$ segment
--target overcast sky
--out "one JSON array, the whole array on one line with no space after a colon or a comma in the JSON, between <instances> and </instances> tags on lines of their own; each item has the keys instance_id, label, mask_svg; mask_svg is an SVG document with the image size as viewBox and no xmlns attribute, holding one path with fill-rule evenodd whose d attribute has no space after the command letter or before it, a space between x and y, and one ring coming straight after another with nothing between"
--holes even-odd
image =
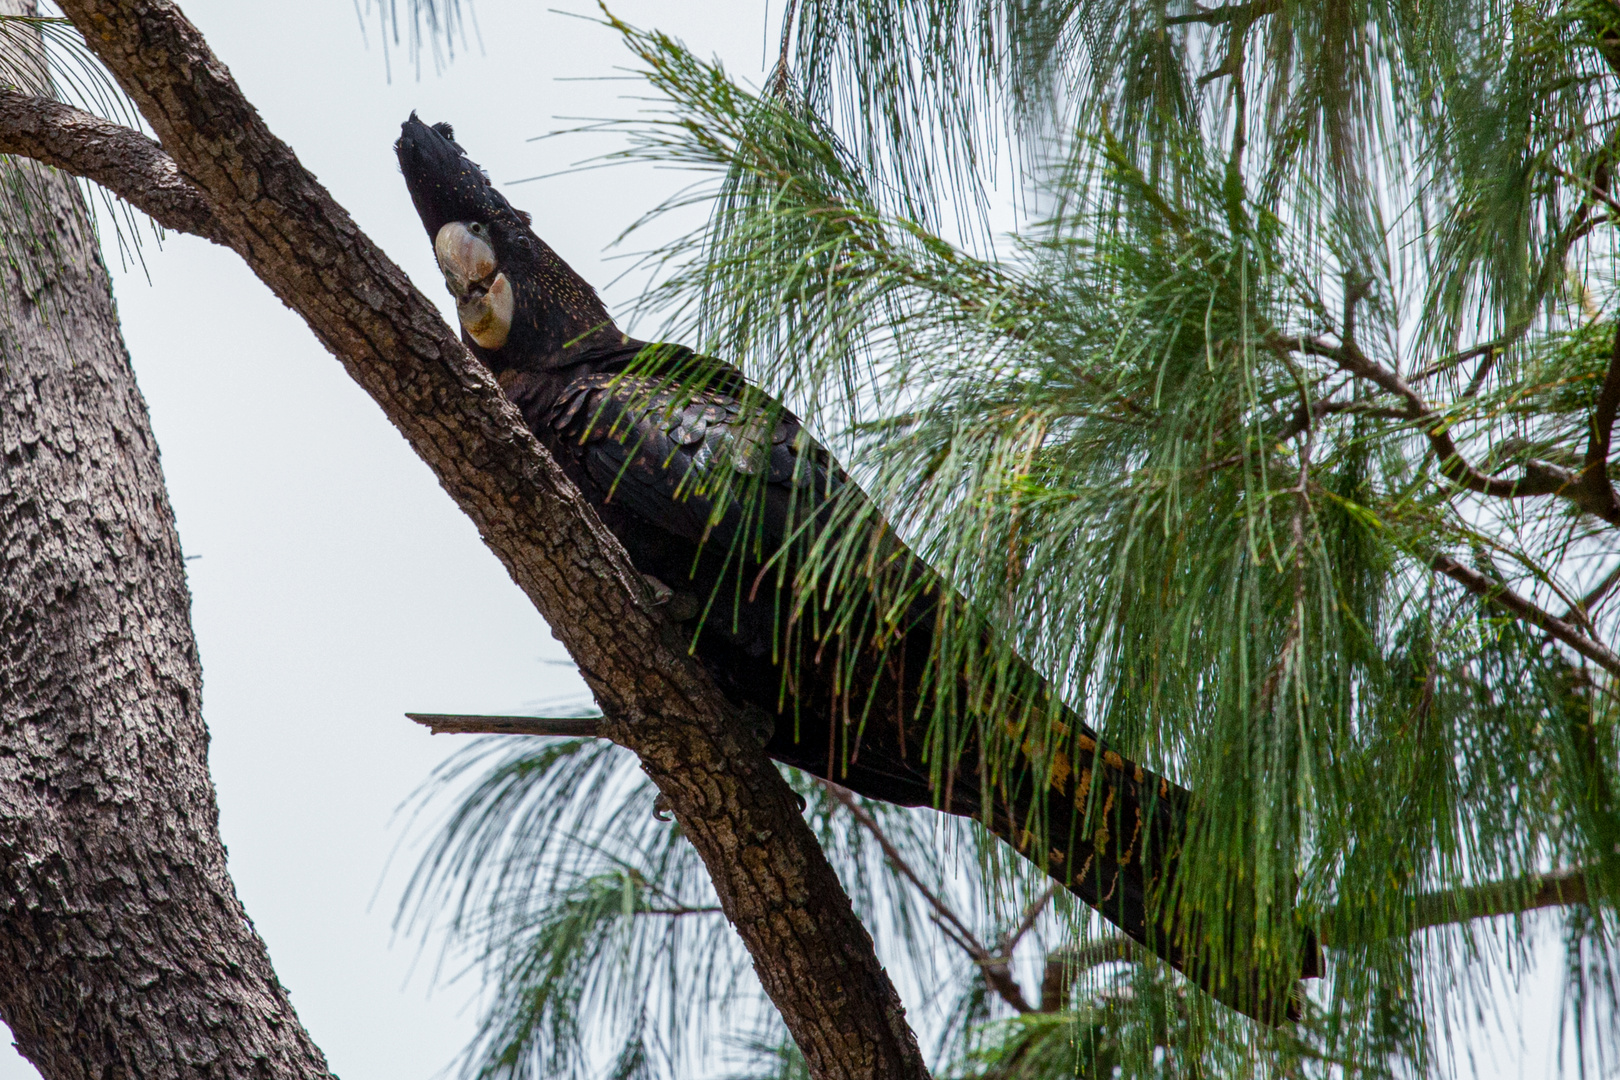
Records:
<instances>
[{"instance_id":1,"label":"overcast sky","mask_svg":"<svg viewBox=\"0 0 1620 1080\"><path fill-rule=\"evenodd\" d=\"M394 848L412 835L394 812L457 745L452 736L430 737L401 718L408 711L514 712L586 694L560 646L460 513L367 396L230 251L181 236L144 249L145 268L121 268L109 249L123 328L152 417L187 556L222 826L236 886L303 1021L344 1080L426 1080L450 1064L472 1032L471 985L434 978L435 947L392 935L391 918L414 853ZM600 135L527 142L580 117L630 116L637 84L611 79L629 58L610 30L552 9L595 14L587 2L478 0L478 36L441 72L392 49L392 82L375 20L345 0L288 0L275 4L185 0L184 6L269 123L369 233L454 318L390 149L406 114L453 121L460 141L499 183L557 171L615 145ZM533 211L536 229L587 278L604 287L624 268L605 251L622 229L688 178L671 172L617 168L505 187L514 204ZM614 0L615 15L669 31L749 80L759 80L776 24L761 0ZM1484 1075L1521 1076L1519 1052L1482 1043ZM1522 1075L1543 1075L1547 1030L1533 1024ZM36 1072L0 1045L0 1080L36 1080ZM629 307L633 284L604 290L616 313ZM1547 1014L1548 980L1532 993Z\"/></svg>"}]
</instances>

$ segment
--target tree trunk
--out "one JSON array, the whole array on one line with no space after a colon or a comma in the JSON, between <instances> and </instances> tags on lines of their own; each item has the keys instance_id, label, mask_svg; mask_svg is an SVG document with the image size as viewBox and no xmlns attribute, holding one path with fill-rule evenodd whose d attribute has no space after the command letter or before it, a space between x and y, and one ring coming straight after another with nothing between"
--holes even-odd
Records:
<instances>
[{"instance_id":1,"label":"tree trunk","mask_svg":"<svg viewBox=\"0 0 1620 1080\"><path fill-rule=\"evenodd\" d=\"M679 632L667 622L618 542L531 433L488 371L470 356L434 309L272 132L172 0L62 0L61 7L141 110L181 174L213 209L210 235L231 247L344 364L437 475L567 647L604 712L603 733L637 753L704 861L726 913L749 950L760 978L818 1080L926 1080L927 1070L896 993L835 874L782 779L738 712L686 652ZM108 174L115 189L141 198L150 185Z\"/></svg>"},{"instance_id":2,"label":"tree trunk","mask_svg":"<svg viewBox=\"0 0 1620 1080\"><path fill-rule=\"evenodd\" d=\"M200 712L200 674L180 549L144 402L136 386L84 202L74 180L20 159L32 221L0 214L0 455L0 544L0 1010L23 1054L50 1080L117 1077L328 1077L323 1056L304 1032L229 881L206 758L208 737ZM5 14L31 13L32 0L0 0Z\"/></svg>"}]
</instances>

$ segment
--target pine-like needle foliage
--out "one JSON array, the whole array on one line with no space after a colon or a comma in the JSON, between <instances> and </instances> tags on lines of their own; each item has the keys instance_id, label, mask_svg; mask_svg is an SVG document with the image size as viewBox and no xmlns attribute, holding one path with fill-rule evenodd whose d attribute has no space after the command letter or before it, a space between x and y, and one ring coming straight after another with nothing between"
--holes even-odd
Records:
<instances>
[{"instance_id":1,"label":"pine-like needle foliage","mask_svg":"<svg viewBox=\"0 0 1620 1080\"><path fill-rule=\"evenodd\" d=\"M131 127L142 127L138 111L83 41L77 29L63 17L0 15L0 89L59 100ZM81 228L70 216L53 215L47 180L56 171L30 159L0 153L0 218L20 224L14 235L27 238L26 249L0 252L25 279L28 293L37 296L48 316L54 317L55 292L45 286L64 258L59 230ZM76 185L89 206L99 200L122 257L139 259L142 214L89 181L79 180ZM147 222L157 235L157 226ZM8 321L10 313L0 313Z\"/></svg>"},{"instance_id":2,"label":"pine-like needle foliage","mask_svg":"<svg viewBox=\"0 0 1620 1080\"><path fill-rule=\"evenodd\" d=\"M727 1063L746 1066L749 1075L802 1075L803 1065L749 970L748 956L723 917L703 866L627 753L606 743L496 738L473 747L446 765L424 791L424 810L449 788L460 788L448 817L425 852L400 911L403 920L443 920L483 978L486 994L478 1036L462 1062L465 1075L483 1078L686 1075ZM954 1059L976 1042L979 1024L992 1015L990 981L1008 986L1018 965L1070 935L1056 932L1074 914L1030 866L1014 858L996 877L1007 886L993 894L971 887L983 840L970 825L941 815L873 803L796 774L789 779L806 800L806 815L919 1014L939 1029L939 1053ZM1011 906L1016 895L1039 898L1033 908Z\"/></svg>"},{"instance_id":3,"label":"pine-like needle foliage","mask_svg":"<svg viewBox=\"0 0 1620 1080\"><path fill-rule=\"evenodd\" d=\"M648 309L674 313L668 335L730 360L813 422L891 525L960 593L959 648L945 619L935 681L954 687L960 659L993 638L1036 665L1113 745L1194 791L1198 805L1175 901L1199 913L1205 933L1287 976L1295 927L1312 925L1328 947L1328 978L1309 986L1305 1022L1283 1032L1260 1032L1149 962L1108 969L1079 997L955 1044L946 1067L982 1075L1448 1074L1467 1062L1449 1033L1531 954L1533 920L1489 917L1551 907L1565 932L1567 1063L1613 1068L1620 1026L1614 899L1620 880L1616 704L1620 506L1608 470L1620 404L1620 297L1614 286L1620 205L1620 8L1612 3L1252 3L802 0L790 8L779 69L759 92L666 38L617 24L655 96L616 157L687 166L713 179L667 207L706 201L708 225L651 254L660 277ZM834 538L809 545L802 576L825 596L861 568L840 542L871 523L839 520ZM1043 886L989 861L982 890L1029 902Z\"/></svg>"}]
</instances>

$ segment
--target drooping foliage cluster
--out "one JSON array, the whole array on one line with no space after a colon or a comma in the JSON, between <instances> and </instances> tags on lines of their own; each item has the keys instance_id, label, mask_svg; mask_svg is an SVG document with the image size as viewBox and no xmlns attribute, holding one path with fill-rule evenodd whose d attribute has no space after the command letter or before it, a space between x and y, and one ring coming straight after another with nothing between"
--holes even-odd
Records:
<instances>
[{"instance_id":1,"label":"drooping foliage cluster","mask_svg":"<svg viewBox=\"0 0 1620 1080\"><path fill-rule=\"evenodd\" d=\"M1306 987L1305 1019L1280 1033L1257 1030L1141 957L1086 952L1112 944L1076 910L1037 903L1047 885L1004 851L912 812L870 828L828 788L805 789L842 870L891 884L860 897L888 960L929 986L938 949L970 960L939 1017L941 1070L969 1075L1446 1074L1468 1065L1448 1034L1531 956L1566 969L1566 1063L1613 1068L1620 1011L1613 898L1620 881L1615 685L1620 506L1607 470L1620 396L1620 298L1614 287L1620 153L1620 7L1610 3L1252 3L800 0L787 11L778 70L751 89L670 39L617 24L660 108L624 126L620 158L687 166L712 180L660 209L704 204L705 227L651 252L648 310L669 317L668 336L730 360L809 420L900 534L1113 745L1195 792L1197 811L1176 901L1199 911L1209 934L1254 934L1254 956L1306 925L1327 945L1327 977ZM471 1064L490 1075L556 1071L589 1058L581 1024L612 1019L625 1077L677 1062L692 1010L747 991L694 859L651 815L651 793L609 776L596 750L512 751L453 822L422 885L463 882L461 925L489 943L495 1005ZM1025 995L1035 947L1055 958L1052 996ZM824 584L857 571L831 542L809 572ZM1239 887L1261 906L1225 928L1219 916ZM965 904L977 914L957 928L939 908ZM888 850L838 847L899 834Z\"/></svg>"},{"instance_id":2,"label":"drooping foliage cluster","mask_svg":"<svg viewBox=\"0 0 1620 1080\"><path fill-rule=\"evenodd\" d=\"M139 130L140 115L65 18L43 16L0 15L0 87L65 101ZM30 250L4 251L3 256L37 289L37 275L48 275L62 257L59 229L83 226L49 216L46 177L52 170L28 158L0 154L0 217L23 225L18 235L29 237ZM100 202L122 256L138 259L141 230L137 212L94 185L80 179L78 186L88 203ZM54 303L49 290L37 290L46 306Z\"/></svg>"}]
</instances>

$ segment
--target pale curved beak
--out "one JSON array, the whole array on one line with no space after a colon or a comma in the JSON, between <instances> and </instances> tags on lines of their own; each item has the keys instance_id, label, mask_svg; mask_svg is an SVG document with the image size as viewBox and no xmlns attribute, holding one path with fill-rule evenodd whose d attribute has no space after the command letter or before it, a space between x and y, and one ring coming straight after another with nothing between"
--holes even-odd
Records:
<instances>
[{"instance_id":1,"label":"pale curved beak","mask_svg":"<svg viewBox=\"0 0 1620 1080\"><path fill-rule=\"evenodd\" d=\"M434 242L435 255L448 287L458 300L466 297L474 285L483 282L498 270L495 254L488 240L475 234L466 222L449 222L439 230Z\"/></svg>"},{"instance_id":2,"label":"pale curved beak","mask_svg":"<svg viewBox=\"0 0 1620 1080\"><path fill-rule=\"evenodd\" d=\"M493 246L467 222L449 222L440 229L434 241L435 254L448 288L457 301L458 316L464 328L477 344L486 349L497 349L504 345L510 332L514 309L514 297L509 280L499 270Z\"/></svg>"}]
</instances>

